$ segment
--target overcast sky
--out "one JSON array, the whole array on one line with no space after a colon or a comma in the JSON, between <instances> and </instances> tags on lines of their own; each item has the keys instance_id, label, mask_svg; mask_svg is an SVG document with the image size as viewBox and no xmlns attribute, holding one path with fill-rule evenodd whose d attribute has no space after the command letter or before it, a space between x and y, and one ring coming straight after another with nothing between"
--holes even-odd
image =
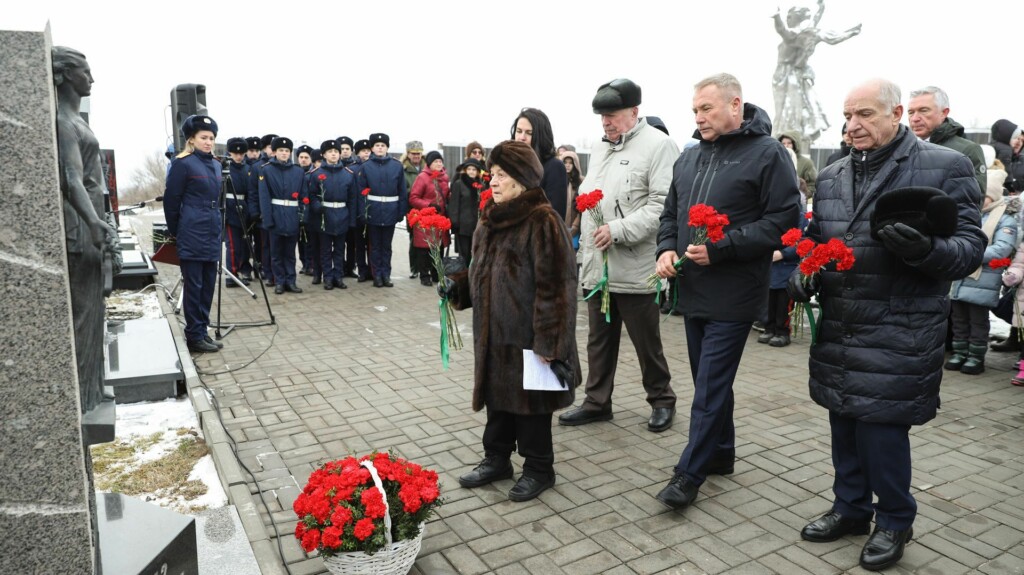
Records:
<instances>
[{"instance_id":1,"label":"overcast sky","mask_svg":"<svg viewBox=\"0 0 1024 575\"><path fill-rule=\"evenodd\" d=\"M709 74L726 71L740 78L746 100L774 113L771 86L779 40L771 20L776 4L759 0L693 3L637 0L627 2L524 0L511 1L355 2L74 2L38 0L6 6L0 22L1 29L42 31L49 20L54 44L77 48L87 56L95 79L91 101L91 123L102 147L115 149L122 186L145 156L164 149L171 140L169 93L179 83L206 84L209 112L220 124L218 140L273 132L312 145L343 134L359 139L379 130L391 135L392 151L401 151L407 139L422 139L429 151L439 143L462 144L475 139L489 147L508 137L509 126L522 106L540 107L551 118L556 141L586 148L601 135L599 120L589 106L598 85L617 77L629 77L643 88L641 115L660 115L681 146L695 129L691 109L692 84ZM994 0L921 3L889 0L829 1L819 28L838 31L862 23L862 34L834 47L821 43L810 62L817 75L817 95L832 126L817 145L837 146L844 98L850 87L869 77L886 77L901 85L906 103L909 91L931 83L951 94L951 116L969 128L985 128L1003 116L1024 125L1024 74L1019 69L1024 1Z\"/></svg>"}]
</instances>

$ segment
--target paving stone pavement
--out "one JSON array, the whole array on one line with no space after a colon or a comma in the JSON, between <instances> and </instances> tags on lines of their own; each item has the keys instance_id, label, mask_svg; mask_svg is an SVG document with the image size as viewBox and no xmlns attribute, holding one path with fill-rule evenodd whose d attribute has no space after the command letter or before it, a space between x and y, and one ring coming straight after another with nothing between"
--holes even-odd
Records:
<instances>
[{"instance_id":1,"label":"paving stone pavement","mask_svg":"<svg viewBox=\"0 0 1024 575\"><path fill-rule=\"evenodd\" d=\"M224 352L194 357L199 376L187 369L192 396L230 498L238 508L263 574L323 574L322 560L306 555L295 541L292 502L309 474L321 461L387 449L439 472L446 503L428 526L413 574L656 574L861 573L857 557L867 536L847 537L830 544L801 542L798 529L830 508L832 475L827 414L807 397L807 336L782 349L757 344L752 331L735 384L737 459L734 475L709 477L694 505L684 512L673 512L654 499L685 444L692 391L681 317L666 317L661 333L680 401L674 427L657 435L644 426L650 410L644 399L636 356L628 340L620 351L612 422L553 429L558 484L533 502L508 502L512 479L474 490L459 488L456 478L480 461L484 414L471 412L472 360L471 310L457 313L466 349L453 353L449 371L441 368L436 294L408 277L407 236L399 230L395 243L393 290L347 280L350 289L326 291L300 275L301 294L269 295L276 326L238 328L226 336ZM991 353L986 373L975 377L946 372L942 388L942 408L936 420L912 430L914 493L920 507L914 536L900 565L888 572L929 575L1024 574L1024 390L1009 385L1015 355ZM223 291L225 323L266 320L266 304L234 289ZM585 362L586 315L578 317L578 347ZM233 460L231 442L253 478ZM202 385L208 386L221 410L218 414Z\"/></svg>"}]
</instances>

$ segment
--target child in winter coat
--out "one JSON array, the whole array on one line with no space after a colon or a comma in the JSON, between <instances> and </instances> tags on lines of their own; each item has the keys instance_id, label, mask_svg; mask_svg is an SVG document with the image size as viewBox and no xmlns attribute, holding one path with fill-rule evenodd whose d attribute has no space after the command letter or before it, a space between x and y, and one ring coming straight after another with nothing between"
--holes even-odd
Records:
<instances>
[{"instance_id":1,"label":"child in winter coat","mask_svg":"<svg viewBox=\"0 0 1024 575\"><path fill-rule=\"evenodd\" d=\"M953 282L951 289L952 309L953 354L943 367L948 370L957 370L968 375L975 375L983 372L989 332L989 311L998 304L1000 287L1000 271L988 265L992 260L1011 257L1017 244L1018 230L1016 216L1020 205L1016 199L1008 202L1003 198L1001 182L996 185L990 178L987 188L982 209L982 228L989 241L981 267L964 279Z\"/></svg>"},{"instance_id":2,"label":"child in winter coat","mask_svg":"<svg viewBox=\"0 0 1024 575\"><path fill-rule=\"evenodd\" d=\"M1016 301L1012 322L1012 327L1020 330L1022 321L1019 310L1024 310L1024 290L1020 287L1024 274L1024 243L1018 247L1012 263L1002 275L1003 284L1009 287L1017 286ZM1024 386L1024 342L1019 342L1020 352L1018 364L1018 373L1012 378L1011 383L1016 386Z\"/></svg>"}]
</instances>

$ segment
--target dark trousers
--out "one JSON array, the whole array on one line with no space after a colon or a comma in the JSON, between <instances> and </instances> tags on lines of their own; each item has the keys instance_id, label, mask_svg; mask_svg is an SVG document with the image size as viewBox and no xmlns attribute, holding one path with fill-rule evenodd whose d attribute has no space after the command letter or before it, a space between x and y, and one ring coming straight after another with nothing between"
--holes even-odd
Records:
<instances>
[{"instance_id":1,"label":"dark trousers","mask_svg":"<svg viewBox=\"0 0 1024 575\"><path fill-rule=\"evenodd\" d=\"M270 233L270 237L272 269L276 284L288 286L296 285L296 256L297 236L285 236Z\"/></svg>"},{"instance_id":2,"label":"dark trousers","mask_svg":"<svg viewBox=\"0 0 1024 575\"><path fill-rule=\"evenodd\" d=\"M356 234L362 232L362 227L350 227L345 236L344 270L344 274L348 275L354 272L356 268Z\"/></svg>"},{"instance_id":3,"label":"dark trousers","mask_svg":"<svg viewBox=\"0 0 1024 575\"><path fill-rule=\"evenodd\" d=\"M455 246L458 253L464 264L468 267L471 261L472 255L472 235L457 234L455 237Z\"/></svg>"},{"instance_id":4,"label":"dark trousers","mask_svg":"<svg viewBox=\"0 0 1024 575\"><path fill-rule=\"evenodd\" d=\"M911 460L909 434L910 426L867 422L844 417L829 411L832 440L832 454L835 476L833 489L835 496L834 509L845 517L869 519L874 515L877 527L893 530L905 530L911 527L916 516L917 506L911 492ZM878 502L872 506L872 493L877 496Z\"/></svg>"},{"instance_id":5,"label":"dark trousers","mask_svg":"<svg viewBox=\"0 0 1024 575\"><path fill-rule=\"evenodd\" d=\"M271 251L271 233L261 228L258 235L258 243L254 244L259 246L260 251L261 271L262 277L273 283L274 277Z\"/></svg>"},{"instance_id":6,"label":"dark trousers","mask_svg":"<svg viewBox=\"0 0 1024 575\"><path fill-rule=\"evenodd\" d=\"M589 365L589 371L586 383L586 398L582 406L584 409L597 410L610 409L622 329L624 323L638 357L644 387L647 393L647 401L653 407L675 407L676 396L671 387L671 376L663 350L660 334L660 312L652 294L610 294L610 312L611 322L606 322L604 314L600 312L600 293L588 299L589 331L587 350Z\"/></svg>"},{"instance_id":7,"label":"dark trousers","mask_svg":"<svg viewBox=\"0 0 1024 575\"><path fill-rule=\"evenodd\" d=\"M314 229L315 225L307 225L307 267L311 270L313 278L319 278L323 277L324 269L322 263L322 250L321 243L323 232Z\"/></svg>"},{"instance_id":8,"label":"dark trousers","mask_svg":"<svg viewBox=\"0 0 1024 575\"><path fill-rule=\"evenodd\" d=\"M767 321L764 322L765 329L765 333L777 335L790 335L789 316L789 297L786 288L780 289L770 289L769 292Z\"/></svg>"},{"instance_id":9,"label":"dark trousers","mask_svg":"<svg viewBox=\"0 0 1024 575\"><path fill-rule=\"evenodd\" d=\"M675 468L675 473L682 473L697 485L701 485L706 479L706 471L711 461L732 460L735 452L735 431L733 419L734 402L733 383L751 327L751 322L731 321L719 321L684 317L688 356L695 389L691 412L687 444Z\"/></svg>"},{"instance_id":10,"label":"dark trousers","mask_svg":"<svg viewBox=\"0 0 1024 575\"><path fill-rule=\"evenodd\" d=\"M369 261L369 254L368 231L365 226L360 226L356 228L354 244L355 258L354 263L358 269L358 274L364 277L372 277Z\"/></svg>"},{"instance_id":11,"label":"dark trousers","mask_svg":"<svg viewBox=\"0 0 1024 575\"><path fill-rule=\"evenodd\" d=\"M989 308L961 301L951 301L951 314L952 336L953 340L964 341L981 346L987 346L990 327Z\"/></svg>"},{"instance_id":12,"label":"dark trousers","mask_svg":"<svg viewBox=\"0 0 1024 575\"><path fill-rule=\"evenodd\" d=\"M310 235L305 224L300 224L300 228L297 243L299 258L303 270L311 270L312 266L309 255L309 243Z\"/></svg>"},{"instance_id":13,"label":"dark trousers","mask_svg":"<svg viewBox=\"0 0 1024 575\"><path fill-rule=\"evenodd\" d=\"M415 266L412 270L419 273L420 278L430 278L434 281L438 280L437 271L430 256L430 252L429 248L422 248L414 247L414 260Z\"/></svg>"},{"instance_id":14,"label":"dark trousers","mask_svg":"<svg viewBox=\"0 0 1024 575\"><path fill-rule=\"evenodd\" d=\"M552 413L524 415L494 410L487 408L487 420L483 436L483 444L486 457L497 456L508 458L518 448L519 455L524 456L523 475L539 479L549 479L554 477L554 458L551 428L552 422Z\"/></svg>"},{"instance_id":15,"label":"dark trousers","mask_svg":"<svg viewBox=\"0 0 1024 575\"><path fill-rule=\"evenodd\" d=\"M195 343L204 340L207 335L207 329L209 325L209 316L217 280L218 262L199 261L181 259L180 268L183 285L183 307L186 323L185 331L186 341Z\"/></svg>"},{"instance_id":16,"label":"dark trousers","mask_svg":"<svg viewBox=\"0 0 1024 575\"><path fill-rule=\"evenodd\" d=\"M345 235L334 235L323 233L319 234L318 242L320 249L319 255L320 265L324 282L339 280L343 279L344 257L344 245Z\"/></svg>"},{"instance_id":17,"label":"dark trousers","mask_svg":"<svg viewBox=\"0 0 1024 575\"><path fill-rule=\"evenodd\" d=\"M378 226L368 225L369 235L368 239L369 245L370 264L374 278L390 278L391 274L392 246L393 238L395 231L395 226Z\"/></svg>"},{"instance_id":18,"label":"dark trousers","mask_svg":"<svg viewBox=\"0 0 1024 575\"><path fill-rule=\"evenodd\" d=\"M413 238L414 230L412 227L408 227L407 229L409 236L409 264L411 270L415 271L415 248L413 244Z\"/></svg>"},{"instance_id":19,"label":"dark trousers","mask_svg":"<svg viewBox=\"0 0 1024 575\"><path fill-rule=\"evenodd\" d=\"M232 273L237 276L241 275L247 277L251 275L252 271L252 267L249 261L249 249L244 237L242 228L228 225L226 230L225 241L229 268Z\"/></svg>"}]
</instances>

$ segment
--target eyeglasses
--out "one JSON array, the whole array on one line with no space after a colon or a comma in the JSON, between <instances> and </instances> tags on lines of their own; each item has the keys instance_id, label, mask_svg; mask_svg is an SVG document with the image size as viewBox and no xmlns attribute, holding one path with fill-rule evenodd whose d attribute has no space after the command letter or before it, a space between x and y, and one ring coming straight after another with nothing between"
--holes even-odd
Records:
<instances>
[{"instance_id":1,"label":"eyeglasses","mask_svg":"<svg viewBox=\"0 0 1024 575\"><path fill-rule=\"evenodd\" d=\"M483 155L483 151L479 149L475 149L470 152L471 155Z\"/></svg>"}]
</instances>

